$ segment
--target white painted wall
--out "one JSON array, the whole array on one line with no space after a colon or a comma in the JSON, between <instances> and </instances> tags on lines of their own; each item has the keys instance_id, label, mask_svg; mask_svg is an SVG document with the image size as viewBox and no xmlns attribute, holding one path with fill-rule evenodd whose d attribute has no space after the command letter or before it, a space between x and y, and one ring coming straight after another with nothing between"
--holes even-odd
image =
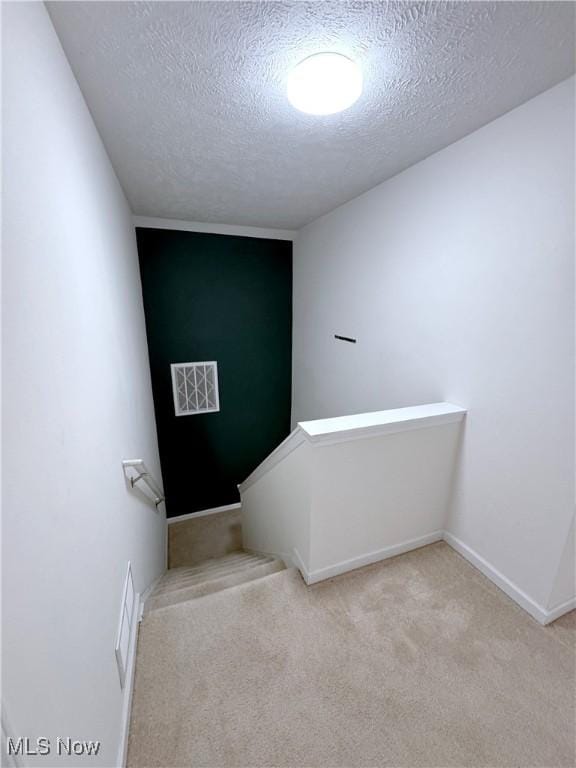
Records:
<instances>
[{"instance_id":1,"label":"white painted wall","mask_svg":"<svg viewBox=\"0 0 576 768\"><path fill-rule=\"evenodd\" d=\"M449 403L436 403L422 406L299 423L288 438L240 485L244 548L278 555L297 566L309 584L442 539L449 509L450 491L464 410Z\"/></svg>"},{"instance_id":2,"label":"white painted wall","mask_svg":"<svg viewBox=\"0 0 576 768\"><path fill-rule=\"evenodd\" d=\"M576 544L575 535L575 520L573 516L571 524L567 533L560 561L550 597L549 602L550 607L562 605L575 596L576 592L576 555L575 548Z\"/></svg>"},{"instance_id":3,"label":"white painted wall","mask_svg":"<svg viewBox=\"0 0 576 768\"><path fill-rule=\"evenodd\" d=\"M132 495L125 484L120 460L141 456L160 478L135 236L130 211L42 3L4 3L4 112L3 116L4 164L4 351L3 672L3 698L14 735L101 739L100 756L85 759L91 765L116 766L123 702L113 653L127 560L131 559L136 589L140 592L163 571L165 560L165 517ZM37 758L44 765L80 763L76 758Z\"/></svg>"},{"instance_id":4,"label":"white painted wall","mask_svg":"<svg viewBox=\"0 0 576 768\"><path fill-rule=\"evenodd\" d=\"M450 486L461 424L456 422L432 427L410 430L368 439L353 440L317 448L313 473L310 572L320 572L350 560L363 562L367 555L373 554L371 561L379 560L378 554L392 548L436 534L436 539L441 538L446 524Z\"/></svg>"},{"instance_id":5,"label":"white painted wall","mask_svg":"<svg viewBox=\"0 0 576 768\"><path fill-rule=\"evenodd\" d=\"M304 228L296 238L294 260L294 342L293 421L443 400L468 408L462 454L449 525L450 531L541 606L552 607L553 593L566 595L566 589L555 583L573 512L574 490L574 274L574 79L562 83L442 151ZM334 340L333 333L359 338L356 346Z\"/></svg>"},{"instance_id":6,"label":"white painted wall","mask_svg":"<svg viewBox=\"0 0 576 768\"><path fill-rule=\"evenodd\" d=\"M311 446L297 434L292 434L284 444L291 444L280 461L272 466L255 482L241 488L242 510L242 530L243 544L246 549L279 555L289 564L295 548L308 565L310 558L310 518L312 498L311 493L311 466L313 459Z\"/></svg>"}]
</instances>

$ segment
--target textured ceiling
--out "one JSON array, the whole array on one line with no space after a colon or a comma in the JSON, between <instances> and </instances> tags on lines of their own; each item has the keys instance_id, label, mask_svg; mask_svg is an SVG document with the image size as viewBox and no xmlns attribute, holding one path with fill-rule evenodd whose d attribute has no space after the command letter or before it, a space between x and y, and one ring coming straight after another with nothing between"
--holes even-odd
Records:
<instances>
[{"instance_id":1,"label":"textured ceiling","mask_svg":"<svg viewBox=\"0 0 576 768\"><path fill-rule=\"evenodd\" d=\"M135 214L170 218L286 228L297 228L438 150L569 76L574 68L574 4L562 2L235 2L51 2L47 7ZM285 96L285 77L292 66L311 53L325 50L339 51L357 60L364 70L365 86L361 99L346 112L326 117L307 116L292 109Z\"/></svg>"}]
</instances>

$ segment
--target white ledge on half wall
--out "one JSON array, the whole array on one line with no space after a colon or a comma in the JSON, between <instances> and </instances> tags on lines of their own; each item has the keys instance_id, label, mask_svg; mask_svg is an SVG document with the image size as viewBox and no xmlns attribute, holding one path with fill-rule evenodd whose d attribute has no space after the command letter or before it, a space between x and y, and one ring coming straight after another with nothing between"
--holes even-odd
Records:
<instances>
[{"instance_id":1,"label":"white ledge on half wall","mask_svg":"<svg viewBox=\"0 0 576 768\"><path fill-rule=\"evenodd\" d=\"M308 421L299 422L291 433L239 486L240 492L244 491L286 457L304 441L314 444L330 444L436 426L461 421L466 413L466 409L451 403L442 402L436 403Z\"/></svg>"},{"instance_id":2,"label":"white ledge on half wall","mask_svg":"<svg viewBox=\"0 0 576 768\"><path fill-rule=\"evenodd\" d=\"M242 534L245 549L276 554L299 568L306 582L310 584L441 539L446 523L451 484L458 450L460 425L466 412L464 408L450 403L436 403L412 407L299 423L289 437L239 486L242 503Z\"/></svg>"},{"instance_id":3,"label":"white ledge on half wall","mask_svg":"<svg viewBox=\"0 0 576 768\"><path fill-rule=\"evenodd\" d=\"M297 425L312 442L340 440L355 436L364 437L372 434L377 435L403 431L415 428L419 429L428 426L435 426L461 420L466 412L465 409L450 403L443 402L388 410L309 421L301 422Z\"/></svg>"}]
</instances>

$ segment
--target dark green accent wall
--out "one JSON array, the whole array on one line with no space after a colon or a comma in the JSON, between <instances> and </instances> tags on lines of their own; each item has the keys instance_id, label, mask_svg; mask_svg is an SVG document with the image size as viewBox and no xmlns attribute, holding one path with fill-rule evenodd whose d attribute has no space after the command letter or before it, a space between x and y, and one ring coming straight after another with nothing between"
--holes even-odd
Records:
<instances>
[{"instance_id":1,"label":"dark green accent wall","mask_svg":"<svg viewBox=\"0 0 576 768\"><path fill-rule=\"evenodd\" d=\"M158 437L168 516L175 516L239 501L237 486L290 432L292 313L292 242L143 228L136 228ZM218 364L220 412L176 417L174 411L170 363L216 360Z\"/></svg>"}]
</instances>

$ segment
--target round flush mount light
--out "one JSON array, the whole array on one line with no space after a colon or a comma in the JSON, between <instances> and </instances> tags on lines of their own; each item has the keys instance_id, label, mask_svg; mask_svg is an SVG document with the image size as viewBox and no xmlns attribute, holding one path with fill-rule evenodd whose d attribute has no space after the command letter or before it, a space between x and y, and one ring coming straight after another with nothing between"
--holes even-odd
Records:
<instances>
[{"instance_id":1,"label":"round flush mount light","mask_svg":"<svg viewBox=\"0 0 576 768\"><path fill-rule=\"evenodd\" d=\"M290 73L287 84L287 94L290 102L297 110L314 115L329 115L345 110L358 99L362 91L362 72L356 63L342 54L325 52L313 55L300 62Z\"/></svg>"}]
</instances>

